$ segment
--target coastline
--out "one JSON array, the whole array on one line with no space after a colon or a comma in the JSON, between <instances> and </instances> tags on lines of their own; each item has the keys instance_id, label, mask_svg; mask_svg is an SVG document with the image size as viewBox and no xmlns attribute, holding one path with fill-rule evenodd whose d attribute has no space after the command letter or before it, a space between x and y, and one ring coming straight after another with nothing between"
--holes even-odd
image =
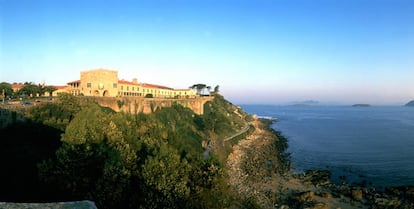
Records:
<instances>
[{"instance_id":1,"label":"coastline","mask_svg":"<svg viewBox=\"0 0 414 209\"><path fill-rule=\"evenodd\" d=\"M356 208L414 208L414 203L410 202L414 197L414 186L388 187L383 191L379 191L374 187L368 185L358 184L349 185L344 180L342 184L330 182L331 171L327 170L311 170L298 174L293 172L294 165L292 166L290 162L284 162L288 166L286 170L281 169L283 165L274 165L274 162L280 162L281 155L288 159L289 153L281 146L273 146L278 142L285 140L282 133L270 127L275 120L259 117L253 117L254 121L250 123L255 129L253 133L233 146L233 151L229 156L227 162L229 180L230 184L237 193L245 197L253 197L261 208L335 208L349 209Z\"/></svg>"},{"instance_id":2,"label":"coastline","mask_svg":"<svg viewBox=\"0 0 414 209\"><path fill-rule=\"evenodd\" d=\"M327 169L332 172L331 181L341 184L340 176L346 176L347 183L363 183L373 185L378 189L383 190L387 187L414 185L414 165L410 159L414 159L412 135L414 135L413 120L414 109L401 106L373 106L369 108L354 108L350 106L338 106L334 105L307 107L251 105L243 105L244 110L252 114L263 115L269 117L277 117L277 120L271 127L282 132L284 136L289 137L289 145L288 152L292 153L292 161L296 172L304 172L310 169Z\"/></svg>"}]
</instances>

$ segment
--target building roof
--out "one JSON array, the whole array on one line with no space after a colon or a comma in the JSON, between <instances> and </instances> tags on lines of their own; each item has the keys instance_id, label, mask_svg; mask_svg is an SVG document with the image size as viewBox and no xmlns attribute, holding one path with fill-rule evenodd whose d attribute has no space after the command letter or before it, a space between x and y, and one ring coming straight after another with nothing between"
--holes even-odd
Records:
<instances>
[{"instance_id":1,"label":"building roof","mask_svg":"<svg viewBox=\"0 0 414 209\"><path fill-rule=\"evenodd\" d=\"M160 85L144 83L139 83L139 84L129 81L123 80L119 80L118 83L123 84L129 85L133 85L140 86L148 88L153 88L164 89L173 90L173 88L168 87Z\"/></svg>"},{"instance_id":2,"label":"building roof","mask_svg":"<svg viewBox=\"0 0 414 209\"><path fill-rule=\"evenodd\" d=\"M153 84L141 83L143 84L140 84L141 86L149 88L153 88L166 89L172 90L174 89L169 87Z\"/></svg>"},{"instance_id":3,"label":"building roof","mask_svg":"<svg viewBox=\"0 0 414 209\"><path fill-rule=\"evenodd\" d=\"M78 80L73 81L67 83L67 84L80 83L82 81Z\"/></svg>"},{"instance_id":4,"label":"building roof","mask_svg":"<svg viewBox=\"0 0 414 209\"><path fill-rule=\"evenodd\" d=\"M176 91L187 91L191 89L188 88L186 89L173 89Z\"/></svg>"},{"instance_id":5,"label":"building roof","mask_svg":"<svg viewBox=\"0 0 414 209\"><path fill-rule=\"evenodd\" d=\"M122 80L118 80L118 83L122 84L133 85L139 85L136 83L134 83L130 81Z\"/></svg>"},{"instance_id":6,"label":"building roof","mask_svg":"<svg viewBox=\"0 0 414 209\"><path fill-rule=\"evenodd\" d=\"M68 87L66 86L53 86L58 90L66 89Z\"/></svg>"},{"instance_id":7,"label":"building roof","mask_svg":"<svg viewBox=\"0 0 414 209\"><path fill-rule=\"evenodd\" d=\"M14 89L20 89L25 85L23 84L11 84L11 88Z\"/></svg>"}]
</instances>

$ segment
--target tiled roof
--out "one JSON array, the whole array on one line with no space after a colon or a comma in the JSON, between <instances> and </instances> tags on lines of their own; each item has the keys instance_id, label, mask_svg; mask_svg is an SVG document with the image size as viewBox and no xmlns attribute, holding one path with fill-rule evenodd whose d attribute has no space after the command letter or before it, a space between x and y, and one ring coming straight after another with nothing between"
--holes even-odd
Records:
<instances>
[{"instance_id":1,"label":"tiled roof","mask_svg":"<svg viewBox=\"0 0 414 209\"><path fill-rule=\"evenodd\" d=\"M64 89L68 88L66 87L68 86L54 86L55 88L59 90Z\"/></svg>"},{"instance_id":2,"label":"tiled roof","mask_svg":"<svg viewBox=\"0 0 414 209\"><path fill-rule=\"evenodd\" d=\"M76 81L69 82L66 84L79 83L82 81L78 80L74 80Z\"/></svg>"},{"instance_id":3,"label":"tiled roof","mask_svg":"<svg viewBox=\"0 0 414 209\"><path fill-rule=\"evenodd\" d=\"M128 81L124 80L120 80L117 82L121 84L134 85L138 85L138 84Z\"/></svg>"},{"instance_id":4,"label":"tiled roof","mask_svg":"<svg viewBox=\"0 0 414 209\"><path fill-rule=\"evenodd\" d=\"M11 88L14 89L19 89L23 87L25 85L23 84L11 84Z\"/></svg>"},{"instance_id":5,"label":"tiled roof","mask_svg":"<svg viewBox=\"0 0 414 209\"><path fill-rule=\"evenodd\" d=\"M155 88L166 89L173 90L173 88L168 87L159 85L153 84L142 83L141 86L151 88Z\"/></svg>"},{"instance_id":6,"label":"tiled roof","mask_svg":"<svg viewBox=\"0 0 414 209\"><path fill-rule=\"evenodd\" d=\"M150 88L167 89L172 90L173 88L168 87L160 85L152 84L145 83L141 83L139 84L124 80L119 80L118 82L119 84L134 85L138 85L144 87Z\"/></svg>"}]
</instances>

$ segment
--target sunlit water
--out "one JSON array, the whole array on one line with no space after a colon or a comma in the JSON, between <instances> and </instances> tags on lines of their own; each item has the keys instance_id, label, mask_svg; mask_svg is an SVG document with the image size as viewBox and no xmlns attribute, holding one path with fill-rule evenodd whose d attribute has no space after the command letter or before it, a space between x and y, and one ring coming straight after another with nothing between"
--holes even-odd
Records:
<instances>
[{"instance_id":1,"label":"sunlit water","mask_svg":"<svg viewBox=\"0 0 414 209\"><path fill-rule=\"evenodd\" d=\"M289 147L287 151L291 153L294 170L300 172L310 169L327 169L332 171L332 181L340 182L339 176L345 176L348 183L360 183L364 181L379 188L383 188L387 186L414 185L414 107L361 107L339 106L273 106L243 105L242 107L246 112L260 116L274 117L278 119L271 127L279 131L288 138Z\"/></svg>"}]
</instances>

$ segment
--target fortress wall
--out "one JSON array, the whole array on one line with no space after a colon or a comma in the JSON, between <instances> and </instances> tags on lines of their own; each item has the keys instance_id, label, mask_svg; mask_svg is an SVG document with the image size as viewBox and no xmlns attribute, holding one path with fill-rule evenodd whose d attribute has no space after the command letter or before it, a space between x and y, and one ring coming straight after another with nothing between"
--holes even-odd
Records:
<instances>
[{"instance_id":1,"label":"fortress wall","mask_svg":"<svg viewBox=\"0 0 414 209\"><path fill-rule=\"evenodd\" d=\"M112 109L118 112L121 111L132 113L134 114L139 113L143 113L148 114L165 107L170 107L174 104L179 104L183 106L191 109L197 114L202 115L204 112L204 105L206 102L210 101L215 97L206 97L183 99L175 99L153 98L131 97L95 97L94 99L101 105Z\"/></svg>"}]
</instances>

